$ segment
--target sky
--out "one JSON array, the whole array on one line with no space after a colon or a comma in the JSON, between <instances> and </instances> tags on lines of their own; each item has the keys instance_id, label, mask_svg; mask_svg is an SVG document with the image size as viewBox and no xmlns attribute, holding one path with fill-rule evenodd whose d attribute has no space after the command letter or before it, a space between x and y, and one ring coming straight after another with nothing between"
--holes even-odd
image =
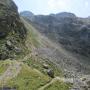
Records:
<instances>
[{"instance_id":1,"label":"sky","mask_svg":"<svg viewBox=\"0 0 90 90\"><path fill-rule=\"evenodd\" d=\"M69 12L73 13L79 17L86 17L90 16L90 0L14 0L18 7L19 12L24 11L30 11L34 13L36 15L41 14L45 15L53 13L55 14L56 13L65 12Z\"/></svg>"}]
</instances>

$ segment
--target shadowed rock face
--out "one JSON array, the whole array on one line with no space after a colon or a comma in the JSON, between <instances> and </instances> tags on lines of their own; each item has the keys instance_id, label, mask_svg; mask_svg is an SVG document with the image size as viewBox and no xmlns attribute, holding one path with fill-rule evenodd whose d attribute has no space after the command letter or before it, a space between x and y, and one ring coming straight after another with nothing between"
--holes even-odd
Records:
<instances>
[{"instance_id":1,"label":"shadowed rock face","mask_svg":"<svg viewBox=\"0 0 90 90\"><path fill-rule=\"evenodd\" d=\"M0 0L0 59L4 59L9 58L10 53L12 52L12 54L15 53L14 50L15 52L15 47L21 48L20 45L22 43L24 43L24 40L26 36L26 30L19 17L17 5L16 7L15 3L11 0ZM11 44L10 48L11 46L12 48L13 49L9 49L7 46L7 44L8 40ZM12 56L14 55L10 55Z\"/></svg>"}]
</instances>

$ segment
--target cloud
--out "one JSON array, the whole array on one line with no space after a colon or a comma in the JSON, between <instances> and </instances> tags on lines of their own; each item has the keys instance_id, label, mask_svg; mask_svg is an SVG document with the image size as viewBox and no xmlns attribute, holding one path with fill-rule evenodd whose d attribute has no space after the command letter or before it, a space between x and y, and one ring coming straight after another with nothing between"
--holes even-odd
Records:
<instances>
[{"instance_id":1,"label":"cloud","mask_svg":"<svg viewBox=\"0 0 90 90\"><path fill-rule=\"evenodd\" d=\"M48 0L48 7L51 9L56 9L54 10L58 9L62 10L68 8L69 4L71 0Z\"/></svg>"},{"instance_id":2,"label":"cloud","mask_svg":"<svg viewBox=\"0 0 90 90\"><path fill-rule=\"evenodd\" d=\"M87 1L85 1L85 6L88 7L89 6L89 2Z\"/></svg>"}]
</instances>

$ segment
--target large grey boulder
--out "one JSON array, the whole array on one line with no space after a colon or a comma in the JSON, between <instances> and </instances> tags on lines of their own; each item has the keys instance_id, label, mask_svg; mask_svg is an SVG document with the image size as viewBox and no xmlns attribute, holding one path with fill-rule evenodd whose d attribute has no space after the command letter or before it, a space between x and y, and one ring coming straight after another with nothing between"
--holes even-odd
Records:
<instances>
[{"instance_id":1,"label":"large grey boulder","mask_svg":"<svg viewBox=\"0 0 90 90\"><path fill-rule=\"evenodd\" d=\"M48 69L47 72L48 75L52 78L54 78L54 70L52 69Z\"/></svg>"}]
</instances>

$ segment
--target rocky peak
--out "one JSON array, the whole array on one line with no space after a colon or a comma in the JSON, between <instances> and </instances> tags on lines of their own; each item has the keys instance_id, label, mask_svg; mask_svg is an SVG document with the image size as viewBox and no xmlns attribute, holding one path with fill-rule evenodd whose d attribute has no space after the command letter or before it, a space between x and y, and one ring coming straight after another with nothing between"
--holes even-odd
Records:
<instances>
[{"instance_id":1,"label":"rocky peak","mask_svg":"<svg viewBox=\"0 0 90 90\"><path fill-rule=\"evenodd\" d=\"M24 11L19 14L26 16L25 15L29 16L33 16L34 14L32 12L28 11Z\"/></svg>"},{"instance_id":2,"label":"rocky peak","mask_svg":"<svg viewBox=\"0 0 90 90\"><path fill-rule=\"evenodd\" d=\"M63 12L62 13L58 13L57 12L56 17L61 17L66 18L64 17L69 18L75 18L76 17L73 13Z\"/></svg>"},{"instance_id":3,"label":"rocky peak","mask_svg":"<svg viewBox=\"0 0 90 90\"><path fill-rule=\"evenodd\" d=\"M32 22L34 19L34 14L32 12L28 11L24 11L20 13L20 15L26 18L31 20Z\"/></svg>"}]
</instances>

